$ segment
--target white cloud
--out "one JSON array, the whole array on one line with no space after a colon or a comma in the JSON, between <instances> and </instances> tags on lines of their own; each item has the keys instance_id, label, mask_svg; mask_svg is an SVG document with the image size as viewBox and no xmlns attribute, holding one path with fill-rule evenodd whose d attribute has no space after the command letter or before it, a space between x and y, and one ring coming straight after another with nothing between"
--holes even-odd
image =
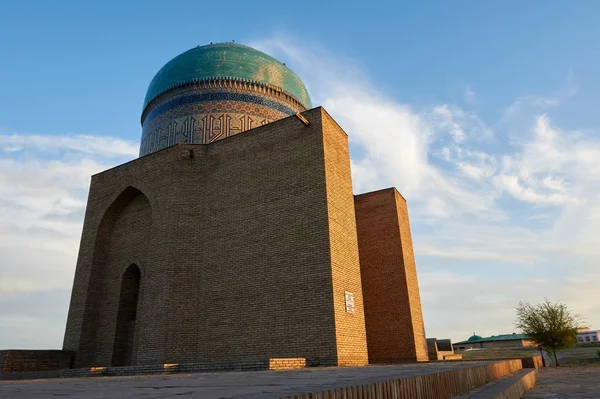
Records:
<instances>
[{"instance_id":1,"label":"white cloud","mask_svg":"<svg viewBox=\"0 0 600 399\"><path fill-rule=\"evenodd\" d=\"M363 192L395 185L408 200L428 332L439 337L465 338L476 329L484 335L513 331L514 306L518 300L540 301L545 297L561 299L578 311L587 313L595 325L600 326L600 305L587 302L577 284L596 277L596 260L600 253L600 200L600 139L576 130L562 129L554 125L549 113L575 92L569 75L566 89L561 88L550 96L530 95L520 96L507 106L500 120L486 123L477 115L451 104L438 104L418 109L392 99L381 88L375 87L353 60L338 59L313 43L309 46L286 38L274 38L253 44L285 60L307 83L316 103L324 106L348 133L351 145L352 167L355 192ZM479 100L469 88L463 94L470 105Z\"/></svg>"},{"instance_id":2,"label":"white cloud","mask_svg":"<svg viewBox=\"0 0 600 399\"><path fill-rule=\"evenodd\" d=\"M499 188L515 198L522 201L537 204L561 205L575 200L575 199L567 195L551 192L553 193L542 193L534 187L520 180L518 176L500 175L495 177L494 181L498 188Z\"/></svg>"},{"instance_id":3,"label":"white cloud","mask_svg":"<svg viewBox=\"0 0 600 399\"><path fill-rule=\"evenodd\" d=\"M540 111L544 111L548 109L559 105L559 100L556 98L542 96L532 95L524 96L518 98L510 105L504 110L504 118L509 119L513 118L525 110L529 110L533 109L538 112Z\"/></svg>"},{"instance_id":4,"label":"white cloud","mask_svg":"<svg viewBox=\"0 0 600 399\"><path fill-rule=\"evenodd\" d=\"M22 134L0 135L0 323L3 331L0 335L0 347L60 347L80 237L88 189L91 175L130 159L137 154L134 144L118 139L83 135L49 136ZM36 299L42 298L49 303L42 307L31 306ZM48 331L43 334L27 332L35 325L34 331ZM49 311L56 320L44 317Z\"/></svg>"},{"instance_id":5,"label":"white cloud","mask_svg":"<svg viewBox=\"0 0 600 399\"><path fill-rule=\"evenodd\" d=\"M559 191L563 192L566 191L565 183L563 179L550 176L546 176L543 180L543 184L548 188L555 191Z\"/></svg>"},{"instance_id":6,"label":"white cloud","mask_svg":"<svg viewBox=\"0 0 600 399\"><path fill-rule=\"evenodd\" d=\"M78 153L89 154L106 157L134 157L138 155L139 147L133 143L118 138L78 134L52 135L28 134L4 134L0 135L0 149L5 152L10 153L24 151L54 152L59 151L73 151Z\"/></svg>"},{"instance_id":7,"label":"white cloud","mask_svg":"<svg viewBox=\"0 0 600 399\"><path fill-rule=\"evenodd\" d=\"M477 104L477 96L475 92L469 87L468 86L463 89L463 94L464 98L467 103L468 104L473 105Z\"/></svg>"}]
</instances>

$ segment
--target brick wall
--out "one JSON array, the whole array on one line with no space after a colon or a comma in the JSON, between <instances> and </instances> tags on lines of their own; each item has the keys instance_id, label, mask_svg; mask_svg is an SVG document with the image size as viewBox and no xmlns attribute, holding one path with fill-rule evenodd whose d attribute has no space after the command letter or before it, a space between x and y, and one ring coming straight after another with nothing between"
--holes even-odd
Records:
<instances>
[{"instance_id":1,"label":"brick wall","mask_svg":"<svg viewBox=\"0 0 600 399\"><path fill-rule=\"evenodd\" d=\"M72 353L67 351L55 350L0 350L0 370L2 374L18 372L49 371L66 369L70 368L72 357Z\"/></svg>"},{"instance_id":2,"label":"brick wall","mask_svg":"<svg viewBox=\"0 0 600 399\"><path fill-rule=\"evenodd\" d=\"M294 116L206 145L180 145L157 152L93 176L87 207L63 348L76 351L76 367L111 365L123 273L132 264L138 265L141 274L131 364L194 363L224 359L249 360L259 358L306 358L307 365L330 365L365 362L360 294L356 248L356 236L352 234L352 200L346 137L320 107L302 114L312 123L307 127ZM354 314L340 314L344 289L355 292L356 310ZM340 185L340 197L336 199L336 185Z\"/></svg>"},{"instance_id":3,"label":"brick wall","mask_svg":"<svg viewBox=\"0 0 600 399\"><path fill-rule=\"evenodd\" d=\"M156 374L194 373L209 372L234 371L292 370L306 367L306 359L300 358L259 358L251 360L223 359L216 361L208 361L201 363L189 363L181 364L175 363L112 367L91 367L70 369L61 367L57 369L38 371L18 371L14 372L9 370L5 373L0 373L0 380L14 380L60 378L111 376L126 376ZM3 352L8 351L0 351L0 360Z\"/></svg>"},{"instance_id":4,"label":"brick wall","mask_svg":"<svg viewBox=\"0 0 600 399\"><path fill-rule=\"evenodd\" d=\"M325 167L327 190L327 206L329 223L332 276L338 364L342 366L353 366L364 365L368 363L363 301L354 204L354 199L352 187L347 135L328 114L323 113ZM346 308L346 292L352 293L354 306L353 312L348 312Z\"/></svg>"},{"instance_id":5,"label":"brick wall","mask_svg":"<svg viewBox=\"0 0 600 399\"><path fill-rule=\"evenodd\" d=\"M302 358L279 358L275 359L269 359L269 370L286 370L302 368L306 367L306 359Z\"/></svg>"},{"instance_id":6,"label":"brick wall","mask_svg":"<svg viewBox=\"0 0 600 399\"><path fill-rule=\"evenodd\" d=\"M387 363L413 361L427 361L428 357L416 270L406 203L396 189L392 188L355 196L355 203L359 249L365 312L365 319L369 357L369 363Z\"/></svg>"}]
</instances>

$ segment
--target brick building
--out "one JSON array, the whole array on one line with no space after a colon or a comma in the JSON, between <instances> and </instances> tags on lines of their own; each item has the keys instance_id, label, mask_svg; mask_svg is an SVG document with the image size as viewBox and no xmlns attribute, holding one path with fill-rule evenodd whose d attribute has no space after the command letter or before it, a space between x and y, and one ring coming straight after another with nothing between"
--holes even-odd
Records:
<instances>
[{"instance_id":1,"label":"brick building","mask_svg":"<svg viewBox=\"0 0 600 399\"><path fill-rule=\"evenodd\" d=\"M74 353L74 367L241 361L287 358L306 358L306 365L355 365L428 360L427 351L406 201L394 188L353 196L347 135L322 107L313 108L305 86L291 70L270 56L245 46L228 43L193 48L173 59L160 70L150 84L143 109L140 158L92 176L63 348Z\"/></svg>"}]
</instances>

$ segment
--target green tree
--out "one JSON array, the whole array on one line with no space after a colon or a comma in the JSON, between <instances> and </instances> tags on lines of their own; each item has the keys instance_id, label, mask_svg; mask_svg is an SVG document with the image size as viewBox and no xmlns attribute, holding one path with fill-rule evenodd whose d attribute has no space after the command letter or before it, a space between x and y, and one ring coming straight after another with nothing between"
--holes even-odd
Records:
<instances>
[{"instance_id":1,"label":"green tree","mask_svg":"<svg viewBox=\"0 0 600 399\"><path fill-rule=\"evenodd\" d=\"M532 341L539 345L551 355L554 359L556 366L559 366L556 351L564 349L576 342L576 338L577 330L583 327L580 316L571 312L567 309L566 305L560 302L553 303L546 299L543 303L535 305L528 304L520 301L516 309L517 315L516 327L523 331Z\"/></svg>"}]
</instances>

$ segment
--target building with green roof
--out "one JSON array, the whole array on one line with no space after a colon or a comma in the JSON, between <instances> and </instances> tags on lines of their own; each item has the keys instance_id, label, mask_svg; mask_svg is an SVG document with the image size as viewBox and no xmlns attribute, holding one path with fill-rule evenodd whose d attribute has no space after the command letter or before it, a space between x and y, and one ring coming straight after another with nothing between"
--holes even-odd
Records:
<instances>
[{"instance_id":1,"label":"building with green roof","mask_svg":"<svg viewBox=\"0 0 600 399\"><path fill-rule=\"evenodd\" d=\"M518 333L494 335L487 337L480 336L473 333L473 335L466 340L454 343L453 344L454 350L469 350L474 349L497 348L521 347L536 346L533 342L529 340L525 334L516 334Z\"/></svg>"}]
</instances>

